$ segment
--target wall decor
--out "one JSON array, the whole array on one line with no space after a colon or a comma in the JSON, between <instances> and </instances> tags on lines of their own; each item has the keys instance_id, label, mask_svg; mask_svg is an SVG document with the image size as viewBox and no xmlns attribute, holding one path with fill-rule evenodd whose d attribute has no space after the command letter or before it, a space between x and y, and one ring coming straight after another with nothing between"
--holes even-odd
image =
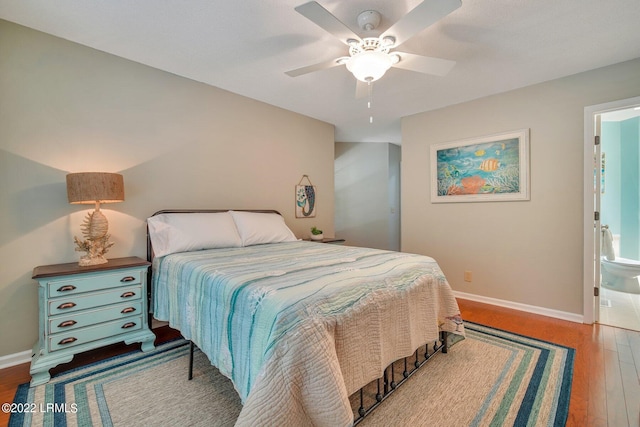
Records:
<instances>
[{"instance_id":1,"label":"wall decor","mask_svg":"<svg viewBox=\"0 0 640 427\"><path fill-rule=\"evenodd\" d=\"M295 213L296 218L312 218L316 216L316 187L311 182L307 175L303 175L299 183L295 187L296 198ZM307 184L303 183L306 179Z\"/></svg>"},{"instance_id":2,"label":"wall decor","mask_svg":"<svg viewBox=\"0 0 640 427\"><path fill-rule=\"evenodd\" d=\"M458 141L432 145L430 154L431 198L431 203L502 201L516 201L529 200L529 128L520 130Z\"/></svg>"}]
</instances>

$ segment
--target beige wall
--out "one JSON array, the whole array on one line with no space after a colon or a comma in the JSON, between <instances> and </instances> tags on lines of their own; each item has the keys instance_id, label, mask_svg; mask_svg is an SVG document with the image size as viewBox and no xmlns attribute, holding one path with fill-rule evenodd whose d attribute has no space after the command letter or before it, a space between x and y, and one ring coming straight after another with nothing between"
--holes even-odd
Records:
<instances>
[{"instance_id":1,"label":"beige wall","mask_svg":"<svg viewBox=\"0 0 640 427\"><path fill-rule=\"evenodd\" d=\"M267 208L279 210L298 237L306 237L312 224L323 228L327 235L333 235L333 193L334 129L332 125L62 40L0 20L0 260L0 356L30 349L37 338L37 284L30 278L34 266L76 261L81 254L74 252L73 236L78 235L87 207L67 204L64 176L69 172L94 171L120 172L124 175L126 199L123 203L103 206L115 244L107 257L145 256L145 218L161 208ZM316 219L294 219L294 187L306 173L319 190Z\"/></svg>"},{"instance_id":2,"label":"beige wall","mask_svg":"<svg viewBox=\"0 0 640 427\"><path fill-rule=\"evenodd\" d=\"M583 311L582 245L583 235L583 127L584 107L614 100L629 98L640 94L640 59L425 113L404 118L402 122L403 151L402 182L402 250L430 255L438 260L454 289L463 292L577 314ZM431 204L429 195L430 177L429 148L433 144L522 129L530 128L531 201L506 202ZM465 270L472 271L473 281L469 283L463 280Z\"/></svg>"}]
</instances>

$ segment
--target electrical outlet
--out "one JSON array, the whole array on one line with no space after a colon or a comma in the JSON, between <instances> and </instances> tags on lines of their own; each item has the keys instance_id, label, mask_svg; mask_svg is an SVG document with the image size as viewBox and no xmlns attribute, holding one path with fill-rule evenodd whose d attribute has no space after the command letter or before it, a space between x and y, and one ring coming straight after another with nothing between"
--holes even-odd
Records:
<instances>
[{"instance_id":1,"label":"electrical outlet","mask_svg":"<svg viewBox=\"0 0 640 427\"><path fill-rule=\"evenodd\" d=\"M472 272L470 271L465 271L464 274L464 281L467 282L471 282L472 280Z\"/></svg>"}]
</instances>

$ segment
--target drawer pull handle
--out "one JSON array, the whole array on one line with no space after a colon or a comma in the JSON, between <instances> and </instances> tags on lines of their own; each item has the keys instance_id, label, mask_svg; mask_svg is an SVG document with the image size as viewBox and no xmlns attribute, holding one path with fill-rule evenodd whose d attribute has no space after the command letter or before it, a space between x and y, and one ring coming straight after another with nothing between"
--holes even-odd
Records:
<instances>
[{"instance_id":1,"label":"drawer pull handle","mask_svg":"<svg viewBox=\"0 0 640 427\"><path fill-rule=\"evenodd\" d=\"M58 306L57 308L62 310L63 309L67 309L72 308L76 306L76 304L72 302L67 302Z\"/></svg>"},{"instance_id":2,"label":"drawer pull handle","mask_svg":"<svg viewBox=\"0 0 640 427\"><path fill-rule=\"evenodd\" d=\"M59 345L63 345L72 343L78 340L74 337L70 337L68 338L62 339L59 343Z\"/></svg>"},{"instance_id":3,"label":"drawer pull handle","mask_svg":"<svg viewBox=\"0 0 640 427\"><path fill-rule=\"evenodd\" d=\"M125 298L132 297L136 295L135 292L129 292L131 291L127 292L126 292L121 295L121 298Z\"/></svg>"},{"instance_id":4,"label":"drawer pull handle","mask_svg":"<svg viewBox=\"0 0 640 427\"><path fill-rule=\"evenodd\" d=\"M127 307L121 311L122 314L131 313L136 311L136 308L132 307Z\"/></svg>"},{"instance_id":5,"label":"drawer pull handle","mask_svg":"<svg viewBox=\"0 0 640 427\"><path fill-rule=\"evenodd\" d=\"M72 285L66 285L57 289L58 292L62 292L71 291L76 289L76 287Z\"/></svg>"},{"instance_id":6,"label":"drawer pull handle","mask_svg":"<svg viewBox=\"0 0 640 427\"><path fill-rule=\"evenodd\" d=\"M125 282L130 282L135 280L135 277L131 276L126 276L121 279L120 282L127 283Z\"/></svg>"},{"instance_id":7,"label":"drawer pull handle","mask_svg":"<svg viewBox=\"0 0 640 427\"><path fill-rule=\"evenodd\" d=\"M68 321L64 321L59 324L58 327L62 328L72 326L76 324L77 322L74 320L66 320Z\"/></svg>"},{"instance_id":8,"label":"drawer pull handle","mask_svg":"<svg viewBox=\"0 0 640 427\"><path fill-rule=\"evenodd\" d=\"M121 328L125 329L130 328L136 326L136 323L134 322L129 322L127 323L123 324Z\"/></svg>"}]
</instances>

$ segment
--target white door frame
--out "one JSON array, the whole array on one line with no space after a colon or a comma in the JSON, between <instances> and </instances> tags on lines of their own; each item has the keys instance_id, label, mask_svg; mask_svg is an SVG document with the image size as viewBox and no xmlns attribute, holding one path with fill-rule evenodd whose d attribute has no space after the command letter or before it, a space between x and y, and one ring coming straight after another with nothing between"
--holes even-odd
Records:
<instances>
[{"instance_id":1,"label":"white door frame","mask_svg":"<svg viewBox=\"0 0 640 427\"><path fill-rule=\"evenodd\" d=\"M596 117L602 113L640 106L640 96L632 98L585 107L584 112L584 174L583 178L584 188L584 193L583 197L584 207L583 225L584 229L583 246L583 322L589 324L599 321L599 307L595 303L600 299L594 296L594 288L599 286L599 281L595 279L599 274L599 255L600 250L599 243L599 237L600 221L594 221L594 213L597 197L597 203L599 207L599 191L594 191L594 168L600 168L594 162L594 141L599 128L596 132ZM598 236L593 230L598 230ZM599 188L599 179L597 183Z\"/></svg>"}]
</instances>

